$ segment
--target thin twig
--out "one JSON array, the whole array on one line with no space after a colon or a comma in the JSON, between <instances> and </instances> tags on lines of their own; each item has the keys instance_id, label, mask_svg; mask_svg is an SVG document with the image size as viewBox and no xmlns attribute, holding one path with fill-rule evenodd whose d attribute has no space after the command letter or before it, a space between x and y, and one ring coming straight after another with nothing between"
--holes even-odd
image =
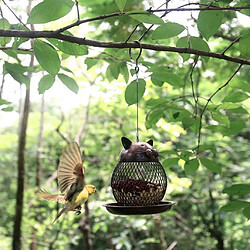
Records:
<instances>
[{"instance_id":1,"label":"thin twig","mask_svg":"<svg viewBox=\"0 0 250 250\"><path fill-rule=\"evenodd\" d=\"M56 31L36 31L30 32L32 31L14 30L0 30L0 37L15 37L38 38L56 38L61 40L79 44L80 45L86 45L95 47L110 48L140 48L139 44L132 42L127 43L121 42L105 42L86 39L63 34L59 33ZM233 62L244 65L250 65L250 61L244 59L223 55L220 53L214 53L214 52L198 50L189 48L173 47L161 45L153 44L145 44L141 43L142 48L147 50L175 52L187 54L193 54L215 58L221 59Z\"/></svg>"},{"instance_id":2,"label":"thin twig","mask_svg":"<svg viewBox=\"0 0 250 250\"><path fill-rule=\"evenodd\" d=\"M196 96L195 92L196 92L194 88L194 84L193 77L194 70L197 64L199 56L196 55L194 61L194 62L191 69L190 74L190 78L192 90L192 93L195 104L195 116L197 115L198 103L198 96Z\"/></svg>"},{"instance_id":3,"label":"thin twig","mask_svg":"<svg viewBox=\"0 0 250 250\"><path fill-rule=\"evenodd\" d=\"M2 1L4 4L16 18L25 28L29 30L29 29L22 21L14 12L6 3L5 0L2 0Z\"/></svg>"},{"instance_id":4,"label":"thin twig","mask_svg":"<svg viewBox=\"0 0 250 250\"><path fill-rule=\"evenodd\" d=\"M128 37L125 41L126 44L137 29L142 23L141 21L140 23L138 23Z\"/></svg>"},{"instance_id":5,"label":"thin twig","mask_svg":"<svg viewBox=\"0 0 250 250\"><path fill-rule=\"evenodd\" d=\"M5 81L5 74L2 75L2 80L0 90L0 100L2 97L3 89Z\"/></svg>"},{"instance_id":6,"label":"thin twig","mask_svg":"<svg viewBox=\"0 0 250 250\"><path fill-rule=\"evenodd\" d=\"M63 124L65 118L63 112L61 112L61 119L60 123L56 129L57 133L61 136L62 139L68 143L69 143L69 140L61 133L60 129Z\"/></svg>"},{"instance_id":7,"label":"thin twig","mask_svg":"<svg viewBox=\"0 0 250 250\"><path fill-rule=\"evenodd\" d=\"M139 41L141 41L151 29L154 25L153 23L151 26L150 24L150 26L141 36L138 40ZM167 0L166 3L165 3L159 7L156 9L160 9L161 7L161 6L166 5L166 9L168 9L168 4L170 0ZM169 12L168 11L164 11L166 12L159 17L162 18L166 16Z\"/></svg>"},{"instance_id":8,"label":"thin twig","mask_svg":"<svg viewBox=\"0 0 250 250\"><path fill-rule=\"evenodd\" d=\"M234 44L240 40L241 36L237 38L225 49L223 51L221 54L224 55L226 51L230 49Z\"/></svg>"},{"instance_id":9,"label":"thin twig","mask_svg":"<svg viewBox=\"0 0 250 250\"><path fill-rule=\"evenodd\" d=\"M99 16L97 17L85 19L83 20L79 20L71 24L57 30L56 32L60 33L73 27L78 26L81 24L93 21L101 20L106 19L111 17L120 16L124 16L125 14L125 12L116 12L118 13L113 13Z\"/></svg>"},{"instance_id":10,"label":"thin twig","mask_svg":"<svg viewBox=\"0 0 250 250\"><path fill-rule=\"evenodd\" d=\"M223 10L232 10L236 11L237 10L241 10L250 9L250 6L242 6L238 7L213 7L197 8L178 8L166 9L152 10L152 9L147 11L151 13L159 12L163 12L167 11L171 12L178 11L206 11Z\"/></svg>"},{"instance_id":11,"label":"thin twig","mask_svg":"<svg viewBox=\"0 0 250 250\"><path fill-rule=\"evenodd\" d=\"M75 0L75 3L77 11L77 20L80 21L80 16L79 5L78 0Z\"/></svg>"},{"instance_id":12,"label":"thin twig","mask_svg":"<svg viewBox=\"0 0 250 250\"><path fill-rule=\"evenodd\" d=\"M204 113L206 110L208 105L211 100L218 92L229 84L229 83L238 72L242 66L242 64L240 64L236 70L227 81L227 82L220 87L210 96L201 112L200 117L199 129L198 136L197 148L196 150L198 155L199 151L201 136L202 120Z\"/></svg>"}]
</instances>

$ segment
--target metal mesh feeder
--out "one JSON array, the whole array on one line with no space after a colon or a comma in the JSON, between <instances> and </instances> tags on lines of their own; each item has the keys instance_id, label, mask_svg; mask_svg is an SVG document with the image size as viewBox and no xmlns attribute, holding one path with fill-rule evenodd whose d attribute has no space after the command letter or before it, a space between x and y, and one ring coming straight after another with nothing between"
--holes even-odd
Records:
<instances>
[{"instance_id":1,"label":"metal mesh feeder","mask_svg":"<svg viewBox=\"0 0 250 250\"><path fill-rule=\"evenodd\" d=\"M143 215L159 213L169 211L174 204L174 202L170 201L162 201L166 191L167 185L167 178L164 169L158 160L154 162L119 162L116 166L112 175L111 180L111 186L115 199L118 203L110 203L104 205L108 211L114 214L123 215Z\"/></svg>"},{"instance_id":2,"label":"metal mesh feeder","mask_svg":"<svg viewBox=\"0 0 250 250\"><path fill-rule=\"evenodd\" d=\"M114 196L118 204L128 206L146 206L159 204L163 198L166 190L167 184L167 178L164 170L162 166L159 162L119 162L114 170L111 180L111 185Z\"/></svg>"}]
</instances>

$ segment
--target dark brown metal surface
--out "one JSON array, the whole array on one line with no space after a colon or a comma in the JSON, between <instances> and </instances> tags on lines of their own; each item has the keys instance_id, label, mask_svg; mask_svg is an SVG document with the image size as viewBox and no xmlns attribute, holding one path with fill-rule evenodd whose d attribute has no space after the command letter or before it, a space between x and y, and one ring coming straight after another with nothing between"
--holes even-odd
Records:
<instances>
[{"instance_id":1,"label":"dark brown metal surface","mask_svg":"<svg viewBox=\"0 0 250 250\"><path fill-rule=\"evenodd\" d=\"M169 211L171 208L175 203L171 201L161 201L159 204L150 206L124 206L117 203L111 203L103 205L109 212L114 214L121 215L144 215L160 213Z\"/></svg>"}]
</instances>

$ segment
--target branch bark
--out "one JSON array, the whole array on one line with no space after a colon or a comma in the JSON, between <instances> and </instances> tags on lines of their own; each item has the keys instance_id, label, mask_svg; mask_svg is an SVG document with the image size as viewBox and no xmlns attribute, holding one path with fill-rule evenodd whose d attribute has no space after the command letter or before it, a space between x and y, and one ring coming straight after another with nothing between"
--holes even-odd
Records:
<instances>
[{"instance_id":1,"label":"branch bark","mask_svg":"<svg viewBox=\"0 0 250 250\"><path fill-rule=\"evenodd\" d=\"M63 41L67 41L71 43L75 43L81 45L86 45L95 47L108 48L140 48L139 44L135 42L105 42L76 37L59 33L56 31L34 31L12 30L4 30L0 29L0 37L14 37L37 38L55 38ZM192 54L214 58L221 59L233 62L244 65L250 65L250 61L245 59L228 56L224 55L224 54L187 48L164 46L165 45L149 44L141 43L142 50L143 49L157 51L161 51L174 52L186 54Z\"/></svg>"}]
</instances>

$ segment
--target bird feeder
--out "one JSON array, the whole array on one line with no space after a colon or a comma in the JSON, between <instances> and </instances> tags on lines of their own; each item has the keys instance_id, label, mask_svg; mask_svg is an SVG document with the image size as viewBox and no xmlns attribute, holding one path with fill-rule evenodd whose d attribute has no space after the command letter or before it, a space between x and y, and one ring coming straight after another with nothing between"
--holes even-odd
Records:
<instances>
[{"instance_id":1,"label":"bird feeder","mask_svg":"<svg viewBox=\"0 0 250 250\"><path fill-rule=\"evenodd\" d=\"M114 214L125 215L139 215L159 213L170 210L174 202L170 201L162 201L166 191L167 185L167 178L164 169L158 159L158 152L149 145L153 146L153 141L151 140L143 146L149 146L152 151L145 151L145 154L148 154L148 160L144 157L140 158L134 158L123 160L121 157L113 172L111 179L111 186L114 197L117 203L110 203L104 205L108 211ZM139 41L135 41L140 47L140 52L136 59L135 73L136 73L137 115L137 131L136 135L137 139L137 143L139 143L138 110L138 105L139 101L138 96L139 90L139 82L138 75L139 71L138 62L140 56L142 52L142 47ZM131 59L131 50L128 51ZM152 156L156 153L156 157ZM129 140L130 143L133 143Z\"/></svg>"},{"instance_id":2,"label":"bird feeder","mask_svg":"<svg viewBox=\"0 0 250 250\"><path fill-rule=\"evenodd\" d=\"M166 191L167 185L167 177L163 167L159 161L158 162L158 155L155 160L149 159L149 161L132 161L119 161L114 170L111 179L111 186L114 197L117 203L112 203L104 205L110 213L122 215L141 215L158 213L165 212L171 209L171 208L174 203L170 201L162 201Z\"/></svg>"}]
</instances>

